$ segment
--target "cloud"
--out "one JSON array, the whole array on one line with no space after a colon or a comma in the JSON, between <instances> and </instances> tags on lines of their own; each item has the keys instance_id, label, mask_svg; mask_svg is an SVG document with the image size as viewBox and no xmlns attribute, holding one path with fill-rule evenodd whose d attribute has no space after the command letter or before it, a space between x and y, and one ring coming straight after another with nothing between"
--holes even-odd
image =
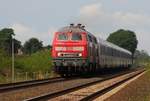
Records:
<instances>
[{"instance_id":1,"label":"cloud","mask_svg":"<svg viewBox=\"0 0 150 101\"><path fill-rule=\"evenodd\" d=\"M148 39L150 30L149 28L150 26L150 15L138 13L127 11L129 12L120 11L116 11L110 12L104 9L103 5L99 2L97 2L97 3L85 5L81 7L79 13L78 22L80 22L88 26L87 30L88 29L94 33L94 34L103 38L107 38L110 32L111 33L121 28L126 29L128 29L136 32L137 33L137 37L139 41L138 49L144 49L149 51L150 54L150 45L149 47L150 40ZM118 0L121 2L125 2L125 0Z\"/></svg>"},{"instance_id":2,"label":"cloud","mask_svg":"<svg viewBox=\"0 0 150 101\"><path fill-rule=\"evenodd\" d=\"M80 10L80 14L88 17L94 17L99 15L101 11L102 6L99 2L99 4L94 4L83 6Z\"/></svg>"},{"instance_id":3,"label":"cloud","mask_svg":"<svg viewBox=\"0 0 150 101\"><path fill-rule=\"evenodd\" d=\"M125 13L123 12L116 12L112 14L112 18L113 17L115 21L119 22L119 25L124 25L137 27L139 26L141 26L139 27L144 26L150 23L150 16L149 16L142 14L137 14L130 12Z\"/></svg>"},{"instance_id":4,"label":"cloud","mask_svg":"<svg viewBox=\"0 0 150 101\"><path fill-rule=\"evenodd\" d=\"M52 27L51 27L48 29L49 30L43 33L42 32L40 36L39 34L39 36L43 42L44 44L45 45L52 44L52 41L54 36L54 32L56 32L56 28Z\"/></svg>"},{"instance_id":5,"label":"cloud","mask_svg":"<svg viewBox=\"0 0 150 101\"><path fill-rule=\"evenodd\" d=\"M33 37L37 38L42 41L43 41L43 44L46 45L51 44L53 36L53 34L55 30L55 28L51 27L47 30L49 31L41 32L39 32L34 29L31 27L24 24L18 23L13 23L15 24L11 24L13 25L9 27L13 28L16 35L15 34L15 38L19 40L23 43Z\"/></svg>"},{"instance_id":6,"label":"cloud","mask_svg":"<svg viewBox=\"0 0 150 101\"><path fill-rule=\"evenodd\" d=\"M150 45L149 35L149 31L147 30L139 30L137 33L137 38L139 42L138 46L140 50L145 50L149 52L150 55L150 47L149 43Z\"/></svg>"},{"instance_id":7,"label":"cloud","mask_svg":"<svg viewBox=\"0 0 150 101\"><path fill-rule=\"evenodd\" d=\"M102 8L102 4L99 3L95 4L86 5L82 7L81 8L79 12L79 20L78 18L79 22L89 25L93 25L98 24L94 22L96 22L100 23L100 20L103 21L101 19L104 19L107 15L105 13ZM102 18L100 19L99 19L100 16Z\"/></svg>"},{"instance_id":8,"label":"cloud","mask_svg":"<svg viewBox=\"0 0 150 101\"><path fill-rule=\"evenodd\" d=\"M116 0L116 2L120 3L124 3L122 4L127 3L130 1L128 0Z\"/></svg>"},{"instance_id":9,"label":"cloud","mask_svg":"<svg viewBox=\"0 0 150 101\"><path fill-rule=\"evenodd\" d=\"M101 3L94 3L96 4L92 4L86 5L82 7L81 8L79 12L79 19L80 21L85 23L89 25L92 23L92 25L95 24L95 25L100 24L108 24L108 26L110 26L109 24L112 24L112 26L122 26L126 25L130 27L136 27L145 25L149 25L150 23L150 16L144 14L140 14L129 12L123 12L119 11L113 12L105 11L105 9L103 9L103 7Z\"/></svg>"}]
</instances>

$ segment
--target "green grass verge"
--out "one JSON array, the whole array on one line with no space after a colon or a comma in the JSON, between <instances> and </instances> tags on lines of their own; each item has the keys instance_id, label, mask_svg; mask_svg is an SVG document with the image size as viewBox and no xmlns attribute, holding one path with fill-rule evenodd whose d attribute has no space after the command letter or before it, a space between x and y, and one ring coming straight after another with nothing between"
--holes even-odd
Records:
<instances>
[{"instance_id":1,"label":"green grass verge","mask_svg":"<svg viewBox=\"0 0 150 101\"><path fill-rule=\"evenodd\" d=\"M14 77L18 77L18 73L20 76L19 76L20 78L18 79L24 79L25 77L25 73L28 73L28 78L33 78L35 72L36 74L39 73L42 75L43 72L43 76L45 72L51 72L52 68L52 62L50 50L45 50L47 49L43 50L42 50L30 55L15 56L15 74L16 76ZM5 55L1 50L0 52L0 82L3 83L7 81L9 80L7 79L11 79L11 66L12 62L11 60L11 56L9 56Z\"/></svg>"},{"instance_id":2,"label":"green grass verge","mask_svg":"<svg viewBox=\"0 0 150 101\"><path fill-rule=\"evenodd\" d=\"M150 101L150 91L149 93L150 89L150 63L149 63L146 68L147 69L147 73L144 75L147 76L147 80L143 81L148 83L146 84L148 85L142 85L144 86L143 89L145 88L145 90L143 90L143 95L145 96L141 96L142 99L138 101Z\"/></svg>"},{"instance_id":3,"label":"green grass verge","mask_svg":"<svg viewBox=\"0 0 150 101\"><path fill-rule=\"evenodd\" d=\"M7 68L10 67L11 67L11 57L7 56L1 49L0 51L0 70L1 70L7 67Z\"/></svg>"},{"instance_id":4,"label":"green grass verge","mask_svg":"<svg viewBox=\"0 0 150 101\"><path fill-rule=\"evenodd\" d=\"M18 71L19 70L26 72L35 72L40 71L44 72L49 71L51 70L52 64L51 60L52 60L50 55L50 51L48 50L44 50L37 52L33 54L30 56L20 56L16 57L15 63L15 67Z\"/></svg>"}]
</instances>

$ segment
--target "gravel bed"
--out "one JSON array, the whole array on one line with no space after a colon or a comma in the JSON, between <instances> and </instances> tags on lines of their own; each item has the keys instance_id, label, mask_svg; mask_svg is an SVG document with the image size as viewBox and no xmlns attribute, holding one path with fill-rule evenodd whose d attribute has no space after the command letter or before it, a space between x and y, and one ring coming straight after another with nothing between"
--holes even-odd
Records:
<instances>
[{"instance_id":1,"label":"gravel bed","mask_svg":"<svg viewBox=\"0 0 150 101\"><path fill-rule=\"evenodd\" d=\"M123 75L107 80L103 82L95 83L97 84L91 85L89 86L75 91L65 94L61 96L59 96L55 98L48 100L51 101L79 101L84 98L92 94L102 90L115 84L122 81L123 80L124 80L140 72L138 71L137 71L133 73L130 73Z\"/></svg>"},{"instance_id":2,"label":"gravel bed","mask_svg":"<svg viewBox=\"0 0 150 101\"><path fill-rule=\"evenodd\" d=\"M53 93L58 91L63 90L67 88L70 88L75 86L84 84L92 82L103 79L104 78L112 75L117 74L122 72L120 72L115 73L114 71L114 74L113 73L107 74L105 72L105 74L93 77L84 77L70 80L66 81L57 82L49 84L45 84L36 86L23 89L11 91L9 92L0 93L0 101L19 101L33 97L41 95L48 93Z\"/></svg>"},{"instance_id":3,"label":"gravel bed","mask_svg":"<svg viewBox=\"0 0 150 101\"><path fill-rule=\"evenodd\" d=\"M102 79L102 77L94 77L92 78L83 78L72 80L59 82L59 83L46 84L34 87L23 89L18 90L14 91L7 92L3 93L0 93L0 101L18 101L22 100L35 96L50 92L53 93L63 89L66 88L78 85L85 83L91 82L92 81L96 81L100 79Z\"/></svg>"}]
</instances>

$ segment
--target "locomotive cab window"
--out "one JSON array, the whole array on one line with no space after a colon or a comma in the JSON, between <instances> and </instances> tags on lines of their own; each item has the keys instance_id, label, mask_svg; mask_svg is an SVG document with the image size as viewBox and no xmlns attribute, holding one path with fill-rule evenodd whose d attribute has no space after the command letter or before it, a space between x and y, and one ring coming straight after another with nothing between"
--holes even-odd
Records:
<instances>
[{"instance_id":1,"label":"locomotive cab window","mask_svg":"<svg viewBox=\"0 0 150 101\"><path fill-rule=\"evenodd\" d=\"M92 42L92 38L89 34L88 36L88 40L91 42Z\"/></svg>"},{"instance_id":2,"label":"locomotive cab window","mask_svg":"<svg viewBox=\"0 0 150 101\"><path fill-rule=\"evenodd\" d=\"M82 40L82 35L78 33L73 33L71 39L72 40Z\"/></svg>"},{"instance_id":3,"label":"locomotive cab window","mask_svg":"<svg viewBox=\"0 0 150 101\"><path fill-rule=\"evenodd\" d=\"M68 40L68 38L67 34L63 33L62 34L58 34L58 38L56 39L61 40Z\"/></svg>"}]
</instances>

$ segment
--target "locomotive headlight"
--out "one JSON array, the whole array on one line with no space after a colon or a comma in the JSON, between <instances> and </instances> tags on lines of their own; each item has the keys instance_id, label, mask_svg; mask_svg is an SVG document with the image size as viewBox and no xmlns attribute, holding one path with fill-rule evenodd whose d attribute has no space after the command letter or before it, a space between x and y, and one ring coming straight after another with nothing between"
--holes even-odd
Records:
<instances>
[{"instance_id":1,"label":"locomotive headlight","mask_svg":"<svg viewBox=\"0 0 150 101\"><path fill-rule=\"evenodd\" d=\"M58 51L66 51L66 47L55 47L55 50Z\"/></svg>"},{"instance_id":2,"label":"locomotive headlight","mask_svg":"<svg viewBox=\"0 0 150 101\"><path fill-rule=\"evenodd\" d=\"M61 53L58 53L58 56L61 56Z\"/></svg>"},{"instance_id":3,"label":"locomotive headlight","mask_svg":"<svg viewBox=\"0 0 150 101\"><path fill-rule=\"evenodd\" d=\"M84 47L73 47L73 51L84 51Z\"/></svg>"},{"instance_id":4,"label":"locomotive headlight","mask_svg":"<svg viewBox=\"0 0 150 101\"><path fill-rule=\"evenodd\" d=\"M78 56L81 57L82 55L82 53L79 53Z\"/></svg>"}]
</instances>

